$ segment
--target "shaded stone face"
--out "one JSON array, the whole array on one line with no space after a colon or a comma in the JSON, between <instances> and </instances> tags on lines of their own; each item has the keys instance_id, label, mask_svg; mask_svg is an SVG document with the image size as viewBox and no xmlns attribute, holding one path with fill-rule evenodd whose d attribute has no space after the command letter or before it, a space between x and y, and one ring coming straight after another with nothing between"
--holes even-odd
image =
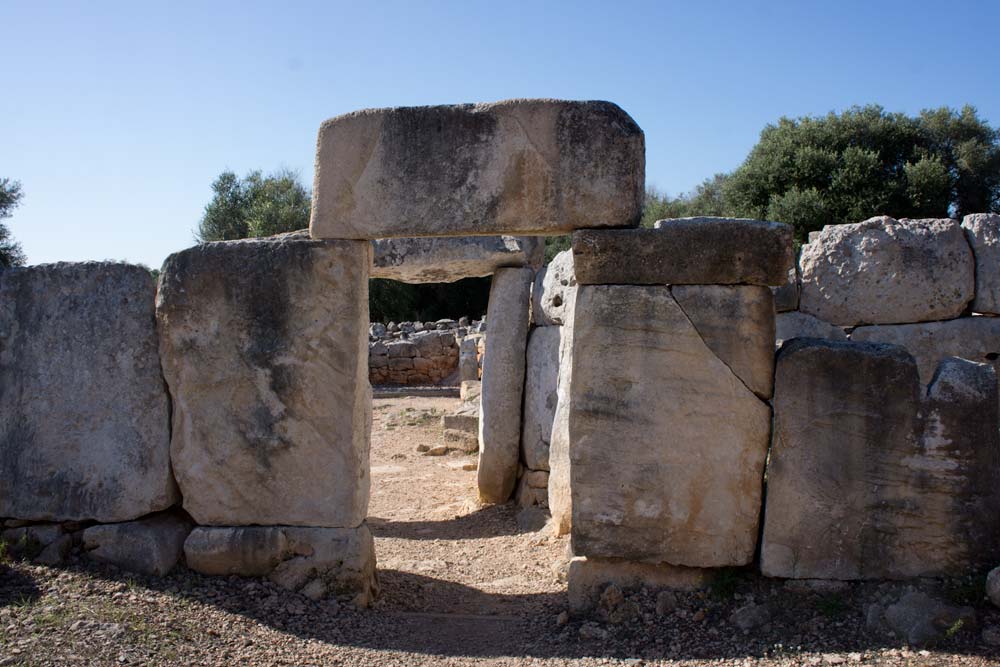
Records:
<instances>
[{"instance_id":1,"label":"shaded stone face","mask_svg":"<svg viewBox=\"0 0 1000 667\"><path fill-rule=\"evenodd\" d=\"M920 322L958 317L973 298L975 289L975 263L971 249L958 222L950 219L899 220L882 215L857 224L826 226L815 241L804 247L800 261L802 283L799 307L802 311L839 326Z\"/></svg>"},{"instance_id":2,"label":"shaded stone face","mask_svg":"<svg viewBox=\"0 0 1000 667\"><path fill-rule=\"evenodd\" d=\"M224 527L195 527L184 544L184 553L188 567L197 572L210 575L266 576L282 588L301 592L313 599L344 596L359 606L368 606L378 591L373 537L366 523L354 528L334 528L270 526Z\"/></svg>"},{"instance_id":3,"label":"shaded stone face","mask_svg":"<svg viewBox=\"0 0 1000 667\"><path fill-rule=\"evenodd\" d=\"M800 337L817 338L825 338L833 340L847 340L847 335L843 328L834 326L815 317L798 311L780 313L776 314L775 341L776 345L780 345L785 341Z\"/></svg>"},{"instance_id":4,"label":"shaded stone face","mask_svg":"<svg viewBox=\"0 0 1000 667\"><path fill-rule=\"evenodd\" d=\"M368 277L370 243L280 239L205 244L170 256L164 265L157 302L161 356L173 400L172 462L188 513L201 525L267 524L348 527L358 526L366 515L368 496L368 436L370 428L370 387L367 380Z\"/></svg>"},{"instance_id":5,"label":"shaded stone face","mask_svg":"<svg viewBox=\"0 0 1000 667\"><path fill-rule=\"evenodd\" d=\"M524 393L524 409L521 438L522 459L529 470L547 471L549 467L549 449L556 406L559 371L559 355L561 335L561 327L534 327L529 336L526 356L527 362Z\"/></svg>"},{"instance_id":6,"label":"shaded stone face","mask_svg":"<svg viewBox=\"0 0 1000 667\"><path fill-rule=\"evenodd\" d=\"M384 278L409 283L445 283L471 277L485 277L504 267L540 267L544 258L544 239L538 237L483 236L475 237L415 238L379 239L373 242L373 259L372 278Z\"/></svg>"},{"instance_id":7,"label":"shaded stone face","mask_svg":"<svg viewBox=\"0 0 1000 667\"><path fill-rule=\"evenodd\" d=\"M700 567L738 566L753 561L771 412L706 344L666 287L616 286L580 286L575 303L569 420L573 550L578 555Z\"/></svg>"},{"instance_id":8,"label":"shaded stone face","mask_svg":"<svg viewBox=\"0 0 1000 667\"><path fill-rule=\"evenodd\" d=\"M393 108L364 110L331 119L321 125L318 140L311 232L315 238L369 239L408 236L459 236L499 234L557 234L584 227L635 226L640 218L644 188L644 135L627 113L612 103L547 100L512 100L490 104Z\"/></svg>"},{"instance_id":9,"label":"shaded stone face","mask_svg":"<svg viewBox=\"0 0 1000 667\"><path fill-rule=\"evenodd\" d=\"M154 315L155 283L147 268L117 263L97 262L76 264L63 263L0 271L0 516L34 520L94 520L104 522L126 521L170 507L179 499L169 460L169 402L160 369Z\"/></svg>"},{"instance_id":10,"label":"shaded stone face","mask_svg":"<svg viewBox=\"0 0 1000 667\"><path fill-rule=\"evenodd\" d=\"M644 285L680 284L741 284L771 286L783 285L793 264L792 228L786 224L740 219L714 218L685 218L658 221L654 229L616 230L580 230L573 234L574 268L578 284L621 284Z\"/></svg>"},{"instance_id":11,"label":"shaded stone face","mask_svg":"<svg viewBox=\"0 0 1000 667\"><path fill-rule=\"evenodd\" d=\"M994 557L998 518L998 439L996 374L990 366L957 359L946 360L939 368L926 396L922 398L915 361L901 346L799 338L785 345L778 357L775 392L775 426L768 473L768 488L761 557L762 572L768 576L828 579L895 578L960 574Z\"/></svg>"}]
</instances>

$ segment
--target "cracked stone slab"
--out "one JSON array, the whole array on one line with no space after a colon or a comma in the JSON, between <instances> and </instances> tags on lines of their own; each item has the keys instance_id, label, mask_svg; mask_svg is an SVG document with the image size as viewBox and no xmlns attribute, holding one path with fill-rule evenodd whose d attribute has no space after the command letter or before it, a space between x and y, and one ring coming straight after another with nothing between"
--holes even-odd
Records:
<instances>
[{"instance_id":1,"label":"cracked stone slab","mask_svg":"<svg viewBox=\"0 0 1000 667\"><path fill-rule=\"evenodd\" d=\"M576 555L698 567L740 566L751 562L755 551L764 466L770 427L770 407L754 395L705 343L666 286L579 286L576 296L569 409L570 463L573 550Z\"/></svg>"},{"instance_id":2,"label":"cracked stone slab","mask_svg":"<svg viewBox=\"0 0 1000 667\"><path fill-rule=\"evenodd\" d=\"M544 259L544 239L540 237L486 236L468 237L418 238L398 238L373 240L373 265L371 277L390 279L408 283L438 283L453 282L464 278L488 276L505 267L521 267L540 268Z\"/></svg>"},{"instance_id":3,"label":"cracked stone slab","mask_svg":"<svg viewBox=\"0 0 1000 667\"><path fill-rule=\"evenodd\" d=\"M786 224L753 220L704 217L663 220L657 222L654 229L616 230L581 230L573 234L572 246L576 279L579 284L623 284L646 285L681 284L742 284L780 286L786 282L788 271L793 266L792 228Z\"/></svg>"},{"instance_id":4,"label":"cracked stone slab","mask_svg":"<svg viewBox=\"0 0 1000 667\"><path fill-rule=\"evenodd\" d=\"M531 470L549 471L549 450L555 413L557 406L560 346L562 326L547 326L533 328L529 337L526 354L526 368L521 439L521 454L526 467Z\"/></svg>"},{"instance_id":5,"label":"cracked stone slab","mask_svg":"<svg viewBox=\"0 0 1000 667\"><path fill-rule=\"evenodd\" d=\"M855 224L826 226L816 239L803 248L800 260L801 274L800 310L838 326L908 323L949 319L960 316L975 294L975 259L962 228L957 221L949 219L896 220L886 215Z\"/></svg>"},{"instance_id":6,"label":"cracked stone slab","mask_svg":"<svg viewBox=\"0 0 1000 667\"><path fill-rule=\"evenodd\" d=\"M901 346L799 338L785 345L778 357L774 403L775 415L760 566L766 576L812 579L873 579L962 574L995 560L1000 512L998 493L1000 478L996 372L988 365L952 358L942 362L926 395L921 392L915 360Z\"/></svg>"},{"instance_id":7,"label":"cracked stone slab","mask_svg":"<svg viewBox=\"0 0 1000 667\"><path fill-rule=\"evenodd\" d=\"M126 521L172 506L179 498L170 466L170 404L161 374L154 315L155 281L147 268L122 263L89 262L52 264L0 270L0 516L37 521L94 520L104 522Z\"/></svg>"},{"instance_id":8,"label":"cracked stone slab","mask_svg":"<svg viewBox=\"0 0 1000 667\"><path fill-rule=\"evenodd\" d=\"M670 291L709 348L723 361L744 384L760 398L769 399L773 390L775 319L773 294L769 288L760 286L697 285L677 285Z\"/></svg>"},{"instance_id":9,"label":"cracked stone slab","mask_svg":"<svg viewBox=\"0 0 1000 667\"><path fill-rule=\"evenodd\" d=\"M407 107L362 110L324 121L319 131L311 224L311 234L317 238L370 239L395 237L565 233L578 228L636 226L641 214L644 192L645 152L643 132L628 114L612 103L599 101L569 101L533 99L447 106Z\"/></svg>"},{"instance_id":10,"label":"cracked stone slab","mask_svg":"<svg viewBox=\"0 0 1000 667\"><path fill-rule=\"evenodd\" d=\"M161 359L173 402L171 458L186 510L201 525L299 525L355 527L366 517L369 493L368 454L371 402L368 378L368 274L371 250L368 242L303 240L294 236L262 240L222 242L201 245L170 256L164 264L157 301Z\"/></svg>"},{"instance_id":11,"label":"cracked stone slab","mask_svg":"<svg viewBox=\"0 0 1000 667\"><path fill-rule=\"evenodd\" d=\"M373 536L365 523L355 528L296 527L287 526L195 527L183 545L188 568L206 575L227 576L232 575L266 577L284 588L316 598L331 596L349 599L361 606L368 606L378 592Z\"/></svg>"}]
</instances>

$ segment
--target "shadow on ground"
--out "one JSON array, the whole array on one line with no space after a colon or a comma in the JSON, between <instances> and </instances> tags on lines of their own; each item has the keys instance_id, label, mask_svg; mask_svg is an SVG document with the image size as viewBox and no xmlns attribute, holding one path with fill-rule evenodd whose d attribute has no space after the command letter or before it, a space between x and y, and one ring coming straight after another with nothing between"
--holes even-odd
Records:
<instances>
[{"instance_id":1,"label":"shadow on ground","mask_svg":"<svg viewBox=\"0 0 1000 667\"><path fill-rule=\"evenodd\" d=\"M372 610L359 610L327 601L316 602L252 579L205 577L182 568L163 578L139 577L90 563L66 568L86 576L166 592L180 602L212 606L304 640L313 640L335 647L350 647L438 656L556 658L608 657L645 660L672 659L731 659L757 657L782 657L794 660L803 653L863 653L902 646L899 640L865 631L865 607L850 593L834 599L827 595L782 592L781 583L748 577L721 600L708 593L690 594L676 612L658 617L651 610L620 626L598 621L598 632L583 638L580 628L591 619L574 619L561 626L555 620L566 604L565 594L520 595L490 593L457 583L403 571L379 571L384 596ZM749 594L763 600L772 611L770 623L743 634L727 621ZM977 627L957 633L935 648L959 656L1000 657L1000 652L982 645ZM38 588L28 576L4 572L3 600L37 593ZM1000 623L1000 613L982 604L977 610L980 620L993 625Z\"/></svg>"},{"instance_id":2,"label":"shadow on ground","mask_svg":"<svg viewBox=\"0 0 1000 667\"><path fill-rule=\"evenodd\" d=\"M369 516L366 521L376 537L415 540L466 540L520 534L528 531L519 527L515 518L518 509L511 504L490 506L450 519L414 521L398 521Z\"/></svg>"},{"instance_id":3,"label":"shadow on ground","mask_svg":"<svg viewBox=\"0 0 1000 667\"><path fill-rule=\"evenodd\" d=\"M17 604L27 604L37 599L42 594L32 578L15 569L0 563L0 608Z\"/></svg>"}]
</instances>

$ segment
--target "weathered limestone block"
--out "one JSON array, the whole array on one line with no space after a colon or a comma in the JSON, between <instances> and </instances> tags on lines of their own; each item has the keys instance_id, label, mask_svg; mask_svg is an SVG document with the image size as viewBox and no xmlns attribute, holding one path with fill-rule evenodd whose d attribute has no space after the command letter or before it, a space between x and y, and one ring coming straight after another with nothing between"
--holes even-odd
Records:
<instances>
[{"instance_id":1,"label":"weathered limestone block","mask_svg":"<svg viewBox=\"0 0 1000 667\"><path fill-rule=\"evenodd\" d=\"M370 239L405 236L455 236L505 234L558 234L585 227L634 226L640 218L644 191L644 135L627 113L612 103L547 100L510 100L489 104L368 109L324 121L319 131L311 228L314 238Z\"/></svg>"},{"instance_id":2,"label":"weathered limestone block","mask_svg":"<svg viewBox=\"0 0 1000 667\"><path fill-rule=\"evenodd\" d=\"M701 567L739 566L751 562L755 551L764 462L768 446L770 411L706 345L667 287L611 286L579 287L576 300L569 416L573 549L577 555Z\"/></svg>"},{"instance_id":3,"label":"weathered limestone block","mask_svg":"<svg viewBox=\"0 0 1000 667\"><path fill-rule=\"evenodd\" d=\"M151 575L162 576L171 571L182 557L184 544L193 527L190 521L183 517L172 514L159 514L136 521L91 526L82 533L83 547L90 559L115 565L121 569Z\"/></svg>"},{"instance_id":4,"label":"weathered limestone block","mask_svg":"<svg viewBox=\"0 0 1000 667\"><path fill-rule=\"evenodd\" d=\"M784 345L777 361L774 435L768 472L768 489L760 566L764 575L793 578L846 579L891 578L960 574L977 562L996 558L998 464L997 397L995 373L991 367L955 359L943 363L923 405L915 361L902 347L881 344L798 339Z\"/></svg>"},{"instance_id":5,"label":"weathered limestone block","mask_svg":"<svg viewBox=\"0 0 1000 667\"><path fill-rule=\"evenodd\" d=\"M544 260L544 239L539 237L490 236L421 238L398 238L373 240L373 260L372 277L389 279L410 283L438 283L453 282L464 278L489 276L501 267L522 267L539 268Z\"/></svg>"},{"instance_id":6,"label":"weathered limestone block","mask_svg":"<svg viewBox=\"0 0 1000 667\"><path fill-rule=\"evenodd\" d=\"M975 293L975 264L972 252L959 223L949 219L899 220L881 215L857 224L826 226L816 241L803 248L800 263L802 275L800 310L836 325L888 324L950 319L960 315Z\"/></svg>"},{"instance_id":7,"label":"weathered limestone block","mask_svg":"<svg viewBox=\"0 0 1000 667\"><path fill-rule=\"evenodd\" d=\"M559 370L559 356L561 327L555 326L533 328L528 339L521 441L521 453L526 466L533 470L549 470L549 449L556 406Z\"/></svg>"},{"instance_id":8,"label":"weathered limestone block","mask_svg":"<svg viewBox=\"0 0 1000 667\"><path fill-rule=\"evenodd\" d=\"M548 505L552 519L551 524L555 535L560 536L570 533L572 518L572 495L570 489L570 436L569 432L570 390L572 385L573 345L575 322L575 304L578 290L574 289L568 295L567 305L564 312L560 338L556 407L553 418L549 451Z\"/></svg>"},{"instance_id":9,"label":"weathered limestone block","mask_svg":"<svg viewBox=\"0 0 1000 667\"><path fill-rule=\"evenodd\" d=\"M0 516L36 521L91 520L106 522L125 521L168 508L178 501L178 490L171 473L169 454L169 403L160 368L154 316L155 283L147 268L119 263L91 262L77 264L61 263L0 271Z\"/></svg>"},{"instance_id":10,"label":"weathered limestone block","mask_svg":"<svg viewBox=\"0 0 1000 667\"><path fill-rule=\"evenodd\" d=\"M575 614L588 612L597 607L602 594L608 586L613 585L624 591L634 591L644 589L654 590L658 589L690 591L706 587L711 582L712 572L706 569L683 567L659 563L653 564L617 559L574 557L570 562L568 572L569 611Z\"/></svg>"},{"instance_id":11,"label":"weathered limestone block","mask_svg":"<svg viewBox=\"0 0 1000 667\"><path fill-rule=\"evenodd\" d=\"M327 596L348 597L361 606L367 606L378 592L378 586L373 537L367 525L363 523L355 528L330 528L273 526L221 527L196 527L185 542L184 551L188 567L203 574L216 575L265 576L284 588L319 598Z\"/></svg>"},{"instance_id":12,"label":"weathered limestone block","mask_svg":"<svg viewBox=\"0 0 1000 667\"><path fill-rule=\"evenodd\" d=\"M303 525L356 528L366 516L369 491L368 446L370 427L370 386L367 380L368 274L370 243L341 241L257 240L205 244L170 256L164 265L157 302L161 355L173 402L172 462L188 513L201 525Z\"/></svg>"},{"instance_id":13,"label":"weathered limestone block","mask_svg":"<svg viewBox=\"0 0 1000 667\"><path fill-rule=\"evenodd\" d=\"M673 284L744 284L780 286L785 283L789 269L793 266L792 228L785 224L752 220L717 218L684 218L658 221L654 229L616 230L581 230L573 234L574 269L578 285L623 284L646 285Z\"/></svg>"},{"instance_id":14,"label":"weathered limestone block","mask_svg":"<svg viewBox=\"0 0 1000 667\"><path fill-rule=\"evenodd\" d=\"M491 332L483 363L479 434L478 488L481 501L491 503L503 503L509 499L515 488L520 447L522 401L525 375L525 360L529 321L530 294L533 272L527 268L499 269L494 275L490 292L487 318Z\"/></svg>"},{"instance_id":15,"label":"weathered limestone block","mask_svg":"<svg viewBox=\"0 0 1000 667\"><path fill-rule=\"evenodd\" d=\"M939 364L947 357L958 357L978 362L990 363L1000 371L1000 318L984 317L965 317L952 320L900 325L882 325L859 327L853 330L851 337L853 341L886 343L903 346L915 359L922 389L929 385Z\"/></svg>"},{"instance_id":16,"label":"weathered limestone block","mask_svg":"<svg viewBox=\"0 0 1000 667\"><path fill-rule=\"evenodd\" d=\"M1000 314L1000 214L974 214L963 217L962 226L973 251L975 262L975 297L972 304L972 310L979 313Z\"/></svg>"},{"instance_id":17,"label":"weathered limestone block","mask_svg":"<svg viewBox=\"0 0 1000 667\"><path fill-rule=\"evenodd\" d=\"M775 343L780 346L783 342L795 338L803 337L814 338L822 338L834 340L847 340L847 335L843 328L835 326L808 314L797 311L782 313L777 313L775 323Z\"/></svg>"},{"instance_id":18,"label":"weathered limestone block","mask_svg":"<svg viewBox=\"0 0 1000 667\"><path fill-rule=\"evenodd\" d=\"M708 347L748 388L761 398L769 399L773 390L775 319L773 296L769 288L759 286L697 285L678 285L671 288L671 293Z\"/></svg>"},{"instance_id":19,"label":"weathered limestone block","mask_svg":"<svg viewBox=\"0 0 1000 667\"><path fill-rule=\"evenodd\" d=\"M789 269L786 282L780 286L771 288L774 296L775 310L778 313L796 311L799 305L800 281L797 262L794 262L792 268Z\"/></svg>"},{"instance_id":20,"label":"weathered limestone block","mask_svg":"<svg viewBox=\"0 0 1000 667\"><path fill-rule=\"evenodd\" d=\"M545 266L537 273L532 290L532 321L537 326L563 325L568 305L572 300L577 285L574 271L572 250L566 250L557 254L549 264Z\"/></svg>"},{"instance_id":21,"label":"weathered limestone block","mask_svg":"<svg viewBox=\"0 0 1000 667\"><path fill-rule=\"evenodd\" d=\"M548 503L547 492L549 472L540 470L526 470L518 482L516 497L518 505L522 507L531 507L535 506L546 508Z\"/></svg>"},{"instance_id":22,"label":"weathered limestone block","mask_svg":"<svg viewBox=\"0 0 1000 667\"><path fill-rule=\"evenodd\" d=\"M459 346L459 376L462 383L479 381L478 360L478 351L476 340L471 337L463 338Z\"/></svg>"}]
</instances>

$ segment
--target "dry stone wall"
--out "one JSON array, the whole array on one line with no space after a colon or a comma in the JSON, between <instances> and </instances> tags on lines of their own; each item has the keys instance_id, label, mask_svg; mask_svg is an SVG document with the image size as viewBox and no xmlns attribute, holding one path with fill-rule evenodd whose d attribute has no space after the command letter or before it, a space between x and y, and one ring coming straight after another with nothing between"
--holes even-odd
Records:
<instances>
[{"instance_id":1,"label":"dry stone wall","mask_svg":"<svg viewBox=\"0 0 1000 667\"><path fill-rule=\"evenodd\" d=\"M816 233L793 264L790 228L779 223L712 218L661 221L651 230L587 228L635 225L642 193L642 131L614 104L539 101L361 112L324 123L319 142L312 234L202 245L170 256L162 269L158 291L144 268L108 263L62 264L0 271L0 538L13 550L55 565L76 549L89 558L158 575L181 562L205 574L263 576L312 598L335 595L365 606L378 591L373 538L366 524L369 485L370 373L396 365L410 383L457 374L466 396L482 393L443 423L466 442L475 423L480 499L549 507L554 531L571 533L570 600L574 610L587 608L608 585L692 588L708 581L716 567L752 565L771 577L844 580L966 574L1000 560L1000 402L996 365L1000 359L1000 215L972 215L963 220L897 220L881 217ZM395 275L427 278L489 268L494 273L485 350L481 323L460 331L438 323L369 329L366 288L379 247ZM537 242L416 243L412 236L552 232L574 230L573 248L536 272ZM453 265L435 274L434 248L448 248Z\"/></svg>"}]
</instances>

